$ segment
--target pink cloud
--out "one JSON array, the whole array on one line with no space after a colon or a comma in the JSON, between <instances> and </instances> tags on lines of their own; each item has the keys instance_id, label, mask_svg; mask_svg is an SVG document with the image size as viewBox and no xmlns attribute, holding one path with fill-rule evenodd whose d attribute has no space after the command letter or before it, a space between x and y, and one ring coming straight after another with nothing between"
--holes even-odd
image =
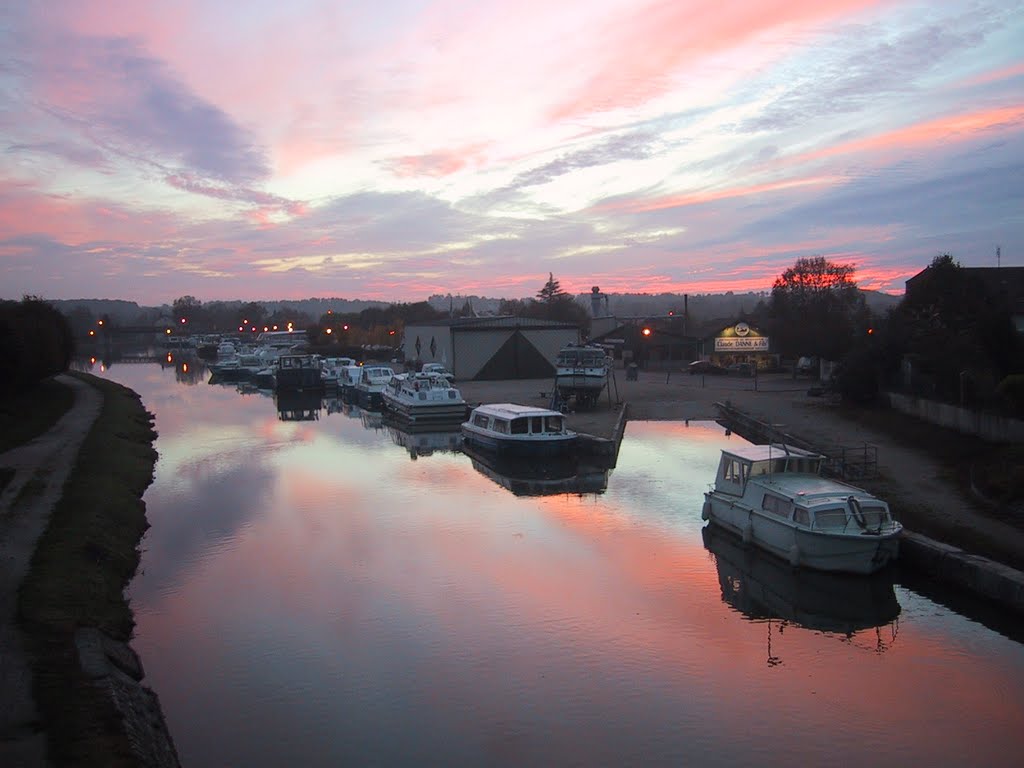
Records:
<instances>
[{"instance_id":1,"label":"pink cloud","mask_svg":"<svg viewBox=\"0 0 1024 768\"><path fill-rule=\"evenodd\" d=\"M861 12L878 4L876 0L837 0L827 3L810 0L721 0L710 10L706 3L689 0L684 2L651 2L646 7L626 6L621 13L609 18L598 34L589 36L589 50L574 52L597 62L593 72L571 97L557 104L551 114L556 119L563 119L586 113L636 105L667 91L671 83L671 76L707 56L725 53L751 41L769 30L785 27L791 32Z\"/></svg>"},{"instance_id":2,"label":"pink cloud","mask_svg":"<svg viewBox=\"0 0 1024 768\"><path fill-rule=\"evenodd\" d=\"M414 177L419 176L442 177L450 175L462 170L471 164L475 164L483 149L482 144L468 147L441 151L420 155L412 155L394 158L390 164L390 168L400 177Z\"/></svg>"},{"instance_id":3,"label":"pink cloud","mask_svg":"<svg viewBox=\"0 0 1024 768\"><path fill-rule=\"evenodd\" d=\"M860 139L845 142L789 158L787 164L807 162L842 155L866 152L885 153L912 148L943 145L947 143L971 140L988 133L1020 131L1024 126L1024 106L1017 105L954 115L949 115Z\"/></svg>"},{"instance_id":4,"label":"pink cloud","mask_svg":"<svg viewBox=\"0 0 1024 768\"><path fill-rule=\"evenodd\" d=\"M731 187L632 201L617 201L602 203L595 207L597 211L642 212L690 206L728 199L788 190L797 188L825 186L835 183L836 179L832 177L816 177L796 178L737 187Z\"/></svg>"}]
</instances>

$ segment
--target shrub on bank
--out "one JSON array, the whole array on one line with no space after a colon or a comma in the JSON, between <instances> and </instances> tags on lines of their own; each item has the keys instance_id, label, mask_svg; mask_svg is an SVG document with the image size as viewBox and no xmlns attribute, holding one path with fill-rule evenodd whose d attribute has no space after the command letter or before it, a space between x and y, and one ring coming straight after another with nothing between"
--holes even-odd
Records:
<instances>
[{"instance_id":1,"label":"shrub on bank","mask_svg":"<svg viewBox=\"0 0 1024 768\"><path fill-rule=\"evenodd\" d=\"M0 378L0 393L5 395L28 391L45 379L67 370L74 352L74 343L70 325L66 317L49 304L35 297L25 297L21 302L7 301L0 302L0 359L7 370Z\"/></svg>"}]
</instances>

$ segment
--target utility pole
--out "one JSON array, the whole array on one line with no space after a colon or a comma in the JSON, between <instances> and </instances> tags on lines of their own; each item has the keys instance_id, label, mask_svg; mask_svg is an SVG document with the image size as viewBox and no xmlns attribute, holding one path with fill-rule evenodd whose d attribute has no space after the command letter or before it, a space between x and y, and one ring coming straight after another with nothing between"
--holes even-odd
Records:
<instances>
[{"instance_id":1,"label":"utility pole","mask_svg":"<svg viewBox=\"0 0 1024 768\"><path fill-rule=\"evenodd\" d=\"M1000 263L1001 259L1001 248L998 244L996 247L997 269L998 268L1002 265Z\"/></svg>"}]
</instances>

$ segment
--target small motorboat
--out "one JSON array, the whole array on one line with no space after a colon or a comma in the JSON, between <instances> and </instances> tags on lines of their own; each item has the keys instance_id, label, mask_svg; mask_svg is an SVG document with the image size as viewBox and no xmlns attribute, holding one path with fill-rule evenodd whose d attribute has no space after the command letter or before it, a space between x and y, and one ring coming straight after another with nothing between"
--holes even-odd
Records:
<instances>
[{"instance_id":1,"label":"small motorboat","mask_svg":"<svg viewBox=\"0 0 1024 768\"><path fill-rule=\"evenodd\" d=\"M862 489L821 475L825 456L783 444L749 446L723 450L714 484L706 494L702 515L704 519L740 535L742 539L788 561L791 565L826 571L867 574L877 571L897 558L902 525L893 519L887 503Z\"/></svg>"}]
</instances>

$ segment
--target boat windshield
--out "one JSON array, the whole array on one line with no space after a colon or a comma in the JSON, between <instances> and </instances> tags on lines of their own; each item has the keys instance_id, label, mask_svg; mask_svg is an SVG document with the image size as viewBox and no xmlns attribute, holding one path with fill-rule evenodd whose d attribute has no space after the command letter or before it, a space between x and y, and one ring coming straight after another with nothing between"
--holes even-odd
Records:
<instances>
[{"instance_id":1,"label":"boat windshield","mask_svg":"<svg viewBox=\"0 0 1024 768\"><path fill-rule=\"evenodd\" d=\"M752 463L750 474L754 476L766 475L784 472L786 467L786 461L784 456L780 458L768 460L756 461Z\"/></svg>"},{"instance_id":2,"label":"boat windshield","mask_svg":"<svg viewBox=\"0 0 1024 768\"><path fill-rule=\"evenodd\" d=\"M884 507L867 505L862 504L861 509L864 519L864 525L869 528L876 528L889 521L888 511Z\"/></svg>"},{"instance_id":3,"label":"boat windshield","mask_svg":"<svg viewBox=\"0 0 1024 768\"><path fill-rule=\"evenodd\" d=\"M814 513L815 521L815 527L819 528L834 529L844 529L848 526L847 512L845 508L836 508L834 509L819 510Z\"/></svg>"},{"instance_id":4,"label":"boat windshield","mask_svg":"<svg viewBox=\"0 0 1024 768\"><path fill-rule=\"evenodd\" d=\"M605 363L605 356L602 350L564 350L559 353L557 361L557 365L561 367L603 367Z\"/></svg>"},{"instance_id":5,"label":"boat windshield","mask_svg":"<svg viewBox=\"0 0 1024 768\"><path fill-rule=\"evenodd\" d=\"M561 416L547 416L545 419L545 431L549 433L561 433L563 430L563 420Z\"/></svg>"},{"instance_id":6,"label":"boat windshield","mask_svg":"<svg viewBox=\"0 0 1024 768\"><path fill-rule=\"evenodd\" d=\"M788 464L786 471L793 473L797 473L818 474L820 469L820 459L809 457L791 457L788 458Z\"/></svg>"}]
</instances>

